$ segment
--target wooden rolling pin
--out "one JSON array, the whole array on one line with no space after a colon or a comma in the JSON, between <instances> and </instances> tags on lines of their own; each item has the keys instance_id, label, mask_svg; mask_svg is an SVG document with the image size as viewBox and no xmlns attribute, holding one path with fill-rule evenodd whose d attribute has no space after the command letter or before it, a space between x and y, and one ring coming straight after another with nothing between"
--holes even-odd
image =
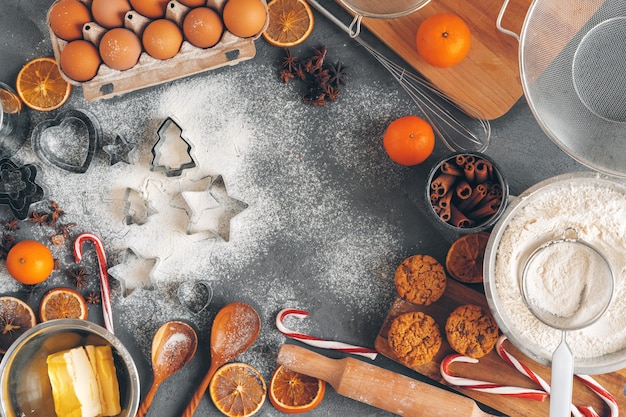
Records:
<instances>
[{"instance_id":1,"label":"wooden rolling pin","mask_svg":"<svg viewBox=\"0 0 626 417\"><path fill-rule=\"evenodd\" d=\"M482 411L472 399L454 393L353 358L331 359L299 346L283 344L279 351L277 362L291 370L326 381L341 395L399 415L410 417L496 417Z\"/></svg>"}]
</instances>

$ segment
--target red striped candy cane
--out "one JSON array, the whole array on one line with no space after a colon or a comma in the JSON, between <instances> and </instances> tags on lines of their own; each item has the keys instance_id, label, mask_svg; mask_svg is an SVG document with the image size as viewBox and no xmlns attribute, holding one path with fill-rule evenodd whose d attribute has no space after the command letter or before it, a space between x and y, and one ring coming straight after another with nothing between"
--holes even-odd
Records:
<instances>
[{"instance_id":1,"label":"red striped candy cane","mask_svg":"<svg viewBox=\"0 0 626 417\"><path fill-rule=\"evenodd\" d=\"M276 325L279 331L286 336L315 347L344 352L363 356L373 360L375 359L378 353L375 349L366 348L335 341L328 340L306 334L293 331L287 328L284 324L285 319L290 316L300 319L306 318L309 314L307 311L291 308L287 308L280 311L276 318Z\"/></svg>"},{"instance_id":2,"label":"red striped candy cane","mask_svg":"<svg viewBox=\"0 0 626 417\"><path fill-rule=\"evenodd\" d=\"M82 247L84 242L91 241L95 248L98 260L99 268L102 305L104 317L104 326L109 332L114 333L114 331L110 293L109 278L107 270L107 266L106 255L104 250L104 246L100 238L94 234L90 233L82 233L76 237L74 244L74 254L76 263L81 262L83 255Z\"/></svg>"},{"instance_id":3,"label":"red striped candy cane","mask_svg":"<svg viewBox=\"0 0 626 417\"><path fill-rule=\"evenodd\" d=\"M440 366L440 371L442 376L449 384L464 388L482 392L532 400L542 402L549 396L545 391L505 385L489 382L454 376L449 370L450 365L455 362L474 363L479 363L477 359L468 357L460 354L451 354L444 358Z\"/></svg>"}]
</instances>

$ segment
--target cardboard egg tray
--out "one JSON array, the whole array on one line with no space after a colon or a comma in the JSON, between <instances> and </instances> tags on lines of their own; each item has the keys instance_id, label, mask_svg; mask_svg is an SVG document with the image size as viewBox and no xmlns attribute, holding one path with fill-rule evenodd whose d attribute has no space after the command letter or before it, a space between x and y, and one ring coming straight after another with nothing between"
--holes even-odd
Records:
<instances>
[{"instance_id":1,"label":"cardboard egg tray","mask_svg":"<svg viewBox=\"0 0 626 417\"><path fill-rule=\"evenodd\" d=\"M266 28L269 21L267 16L264 28L256 35L248 38L240 38L225 30L220 41L213 47L204 49L195 47L185 40L176 56L166 60L155 59L143 51L137 64L133 67L124 71L115 70L102 63L95 77L85 82L78 82L68 77L61 71L62 76L71 84L82 87L84 98L88 101L113 97L136 90L160 84L191 75L225 66L232 66L254 57L256 53L254 42ZM152 21L131 9L126 15L124 26L133 31L141 38L142 30ZM190 8L174 0L168 2L165 18L173 21L182 27L182 21ZM95 22L88 22L83 27L83 38L98 46L100 39L107 30ZM50 28L48 15L47 20L55 59L60 65L60 54L68 42L56 36ZM206 6L214 9L221 15L226 0L208 0ZM79 0L89 7L92 0ZM267 2L262 0L266 8L267 14Z\"/></svg>"}]
</instances>

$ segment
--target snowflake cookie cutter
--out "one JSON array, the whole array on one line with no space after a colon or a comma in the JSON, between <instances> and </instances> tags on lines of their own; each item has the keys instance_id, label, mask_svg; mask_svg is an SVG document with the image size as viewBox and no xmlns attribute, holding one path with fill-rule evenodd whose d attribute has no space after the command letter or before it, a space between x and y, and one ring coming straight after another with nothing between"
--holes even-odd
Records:
<instances>
[{"instance_id":1,"label":"snowflake cookie cutter","mask_svg":"<svg viewBox=\"0 0 626 417\"><path fill-rule=\"evenodd\" d=\"M157 131L158 139L151 151L153 158L150 165L150 170L154 172L162 172L168 177L180 176L185 169L194 168L196 163L192 155L192 147L190 143L183 135L183 130L178 122L172 117L168 117L161 125Z\"/></svg>"},{"instance_id":2,"label":"snowflake cookie cutter","mask_svg":"<svg viewBox=\"0 0 626 417\"><path fill-rule=\"evenodd\" d=\"M229 241L230 235L230 223L233 218L248 207L248 204L232 197L228 194L223 177L219 174L210 184L207 189L200 191L184 191L181 193L183 198L191 210L189 223L186 232L189 235L206 232L218 237L225 241Z\"/></svg>"},{"instance_id":3,"label":"snowflake cookie cutter","mask_svg":"<svg viewBox=\"0 0 626 417\"><path fill-rule=\"evenodd\" d=\"M61 169L74 173L85 173L89 167L99 147L102 135L99 123L94 116L84 111L73 109L61 112L56 118L44 120L36 125L31 136L31 144L34 152L41 161Z\"/></svg>"},{"instance_id":4,"label":"snowflake cookie cutter","mask_svg":"<svg viewBox=\"0 0 626 417\"><path fill-rule=\"evenodd\" d=\"M37 171L36 165L27 164L22 166L18 166L9 159L0 159L0 205L7 205L14 216L19 220L24 220L28 215L31 204L41 201L45 194L43 188L35 182Z\"/></svg>"},{"instance_id":5,"label":"snowflake cookie cutter","mask_svg":"<svg viewBox=\"0 0 626 417\"><path fill-rule=\"evenodd\" d=\"M131 294L135 289L143 289L150 290L155 289L154 271L155 271L160 259L156 257L152 258L141 256L135 249L128 247L124 252L122 262L108 269L108 274L119 282L122 297L126 297Z\"/></svg>"}]
</instances>

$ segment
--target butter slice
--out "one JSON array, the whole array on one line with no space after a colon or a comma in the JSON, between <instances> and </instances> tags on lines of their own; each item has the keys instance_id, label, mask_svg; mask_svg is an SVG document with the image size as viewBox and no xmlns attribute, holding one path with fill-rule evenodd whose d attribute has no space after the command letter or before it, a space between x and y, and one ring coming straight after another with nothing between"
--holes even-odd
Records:
<instances>
[{"instance_id":1,"label":"butter slice","mask_svg":"<svg viewBox=\"0 0 626 417\"><path fill-rule=\"evenodd\" d=\"M102 414L102 409L99 396L98 383L85 350L81 347L49 355L47 359L49 377L51 382L55 411L58 417L96 417Z\"/></svg>"},{"instance_id":2,"label":"butter slice","mask_svg":"<svg viewBox=\"0 0 626 417\"><path fill-rule=\"evenodd\" d=\"M118 415L121 411L118 382L112 352L110 346L97 346L90 345L83 347L78 347L49 355L47 359L49 376L51 384L56 415L60 417L89 417L112 416Z\"/></svg>"},{"instance_id":3,"label":"butter slice","mask_svg":"<svg viewBox=\"0 0 626 417\"><path fill-rule=\"evenodd\" d=\"M121 412L119 388L118 381L111 348L110 346L94 346L86 345L87 353L95 373L99 386L100 399L102 408L102 416L113 416L117 415Z\"/></svg>"}]
</instances>

